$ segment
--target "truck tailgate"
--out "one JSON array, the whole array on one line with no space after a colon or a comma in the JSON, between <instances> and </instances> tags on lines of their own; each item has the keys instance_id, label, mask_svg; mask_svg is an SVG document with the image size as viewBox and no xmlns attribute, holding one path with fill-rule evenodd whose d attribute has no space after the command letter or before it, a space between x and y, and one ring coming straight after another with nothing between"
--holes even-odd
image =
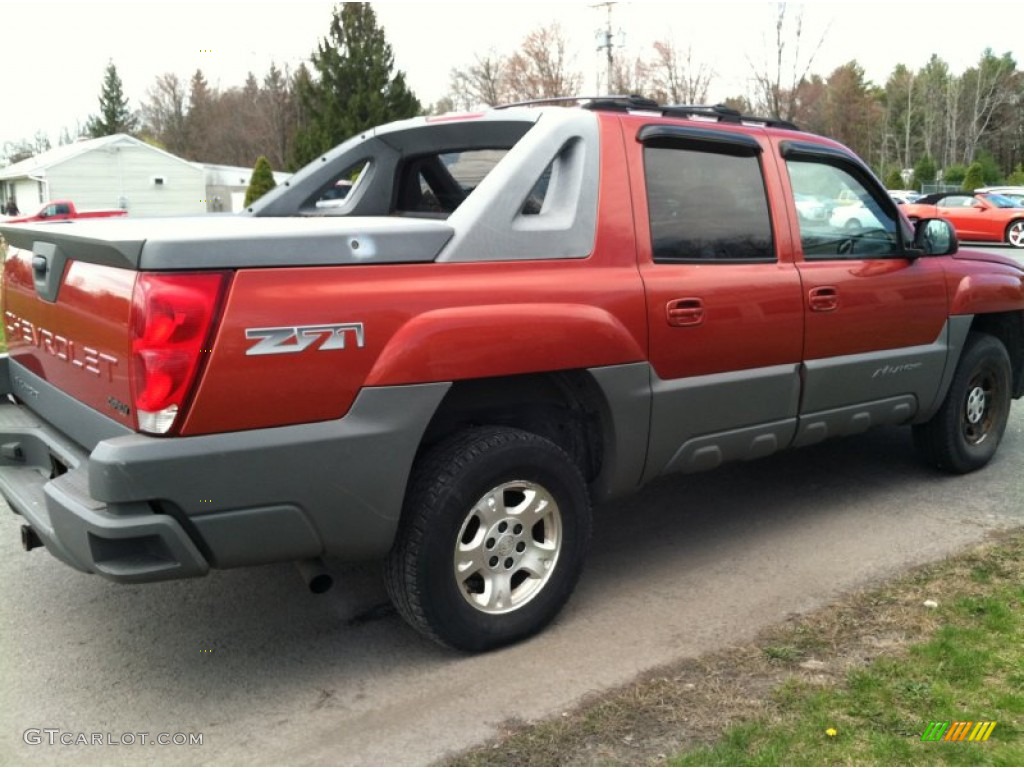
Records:
<instances>
[{"instance_id":1,"label":"truck tailgate","mask_svg":"<svg viewBox=\"0 0 1024 768\"><path fill-rule=\"evenodd\" d=\"M123 425L132 428L130 380L131 340L128 331L131 315L133 287L138 273L131 270L76 260L60 256L52 244L37 242L32 249L10 247L4 266L3 319L9 354L13 362L70 396ZM21 384L14 377L15 393L31 406L34 387L23 377Z\"/></svg>"}]
</instances>

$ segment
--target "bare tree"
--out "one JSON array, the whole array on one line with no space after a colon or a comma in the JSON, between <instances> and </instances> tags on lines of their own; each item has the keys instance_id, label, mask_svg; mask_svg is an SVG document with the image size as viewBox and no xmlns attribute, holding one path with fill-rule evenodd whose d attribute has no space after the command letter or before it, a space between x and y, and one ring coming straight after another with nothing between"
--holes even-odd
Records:
<instances>
[{"instance_id":1,"label":"bare tree","mask_svg":"<svg viewBox=\"0 0 1024 768\"><path fill-rule=\"evenodd\" d=\"M925 66L917 72L915 77L914 100L921 120L920 131L923 154L942 162L944 168L948 160L943 156L944 138L946 125L945 110L947 87L951 76L947 64L934 53ZM905 167L910 167L914 164L912 158Z\"/></svg>"},{"instance_id":2,"label":"bare tree","mask_svg":"<svg viewBox=\"0 0 1024 768\"><path fill-rule=\"evenodd\" d=\"M51 149L52 145L47 134L41 130L37 130L32 139L23 139L16 142L5 142L0 157L5 160L0 165L13 164L40 154Z\"/></svg>"},{"instance_id":3,"label":"bare tree","mask_svg":"<svg viewBox=\"0 0 1024 768\"><path fill-rule=\"evenodd\" d=\"M691 45L683 55L671 41L663 40L654 43L654 57L649 66L655 99L663 103L680 104L702 104L707 102L709 89L715 75L714 70L705 63L695 63Z\"/></svg>"},{"instance_id":4,"label":"bare tree","mask_svg":"<svg viewBox=\"0 0 1024 768\"><path fill-rule=\"evenodd\" d=\"M802 59L801 48L803 33L803 6L793 19L792 25L787 23L787 3L779 2L776 7L775 37L772 61L766 61L760 69L751 62L754 75L755 94L754 98L757 108L779 118L793 121L796 111L796 97L798 86L808 76L815 57L820 49L828 32L827 28L806 60ZM792 37L792 53L788 43Z\"/></svg>"},{"instance_id":5,"label":"bare tree","mask_svg":"<svg viewBox=\"0 0 1024 768\"><path fill-rule=\"evenodd\" d=\"M556 25L539 28L530 33L523 42L520 49L508 59L505 81L508 91L508 98L512 100L523 100L578 95L583 78L581 73L571 68L572 64L568 51L568 43L560 26Z\"/></svg>"},{"instance_id":6,"label":"bare tree","mask_svg":"<svg viewBox=\"0 0 1024 768\"><path fill-rule=\"evenodd\" d=\"M958 156L957 151L959 144L959 116L962 87L962 80L958 77L949 77L946 83L945 96L946 139L943 154L943 161L942 165L944 168L955 162Z\"/></svg>"},{"instance_id":7,"label":"bare tree","mask_svg":"<svg viewBox=\"0 0 1024 768\"><path fill-rule=\"evenodd\" d=\"M631 94L651 97L653 86L650 66L640 55L631 59L624 56L615 56L613 60L611 81L609 90L610 94Z\"/></svg>"},{"instance_id":8,"label":"bare tree","mask_svg":"<svg viewBox=\"0 0 1024 768\"><path fill-rule=\"evenodd\" d=\"M1015 89L1015 63L1008 53L997 59L990 49L986 49L976 67L967 70L961 78L964 88L963 152L962 161L966 166L973 162L981 138L989 131L993 118L1003 106L1015 103L1017 96Z\"/></svg>"},{"instance_id":9,"label":"bare tree","mask_svg":"<svg viewBox=\"0 0 1024 768\"><path fill-rule=\"evenodd\" d=\"M184 85L175 73L166 73L157 77L155 84L147 91L147 99L142 106L142 132L156 141L173 154L184 156L189 148L189 139L187 127L187 106L188 96Z\"/></svg>"},{"instance_id":10,"label":"bare tree","mask_svg":"<svg viewBox=\"0 0 1024 768\"><path fill-rule=\"evenodd\" d=\"M506 67L504 59L492 51L482 57L477 54L474 64L465 69L452 69L449 95L455 108L467 110L482 105L494 106L506 102L503 78Z\"/></svg>"},{"instance_id":11,"label":"bare tree","mask_svg":"<svg viewBox=\"0 0 1024 768\"><path fill-rule=\"evenodd\" d=\"M58 139L58 146L68 145L74 143L86 134L80 121L76 121L75 127L71 128L67 126L62 127Z\"/></svg>"},{"instance_id":12,"label":"bare tree","mask_svg":"<svg viewBox=\"0 0 1024 768\"><path fill-rule=\"evenodd\" d=\"M884 95L884 119L880 127L881 155L881 165L886 168L897 166L901 169L911 168L917 155L920 143L922 111L920 107L920 99L914 98L921 85L912 71L902 64L898 64L893 70L885 84Z\"/></svg>"}]
</instances>

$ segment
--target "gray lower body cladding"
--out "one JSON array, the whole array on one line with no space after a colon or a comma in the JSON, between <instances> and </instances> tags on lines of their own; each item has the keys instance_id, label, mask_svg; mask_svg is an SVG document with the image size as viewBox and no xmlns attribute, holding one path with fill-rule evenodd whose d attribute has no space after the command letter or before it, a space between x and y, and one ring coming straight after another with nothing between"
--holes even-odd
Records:
<instances>
[{"instance_id":1,"label":"gray lower body cladding","mask_svg":"<svg viewBox=\"0 0 1024 768\"><path fill-rule=\"evenodd\" d=\"M643 481L647 482L661 474L704 471L729 461L759 458L785 448L811 445L828 438L856 434L875 426L920 423L932 415L944 399L970 326L971 317L953 317L931 344L811 360L783 365L670 380L652 377L651 434Z\"/></svg>"},{"instance_id":2,"label":"gray lower body cladding","mask_svg":"<svg viewBox=\"0 0 1024 768\"><path fill-rule=\"evenodd\" d=\"M346 416L336 421L217 435L164 439L130 433L100 440L90 452L23 406L9 401L0 405L0 492L35 531L52 554L77 569L125 582L151 581L203 575L210 569L328 556L354 560L378 558L389 550L399 519L407 476L424 430L448 388L448 383L364 389ZM0 383L9 392L12 367L23 377L25 371L5 357L0 358ZM37 390L49 387L45 382L32 381Z\"/></svg>"}]
</instances>

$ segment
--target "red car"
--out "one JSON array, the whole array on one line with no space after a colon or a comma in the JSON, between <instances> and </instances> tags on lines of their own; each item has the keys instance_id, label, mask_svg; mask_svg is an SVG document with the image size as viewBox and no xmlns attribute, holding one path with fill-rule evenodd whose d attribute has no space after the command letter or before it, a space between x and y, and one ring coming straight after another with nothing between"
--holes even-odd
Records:
<instances>
[{"instance_id":1,"label":"red car","mask_svg":"<svg viewBox=\"0 0 1024 768\"><path fill-rule=\"evenodd\" d=\"M1005 242L1017 248L1024 248L1024 210L1016 201L998 194L985 193L979 194L960 193L936 193L923 197L915 203L902 206L902 210L912 222L919 219L940 217L948 220L954 227L960 240Z\"/></svg>"}]
</instances>

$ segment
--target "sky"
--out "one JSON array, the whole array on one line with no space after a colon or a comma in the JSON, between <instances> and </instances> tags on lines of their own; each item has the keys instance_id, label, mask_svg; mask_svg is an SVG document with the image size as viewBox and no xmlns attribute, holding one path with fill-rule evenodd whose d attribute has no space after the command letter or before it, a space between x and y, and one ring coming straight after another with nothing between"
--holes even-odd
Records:
<instances>
[{"instance_id":1,"label":"sky","mask_svg":"<svg viewBox=\"0 0 1024 768\"><path fill-rule=\"evenodd\" d=\"M138 109L158 76L171 71L186 81L200 67L210 84L224 89L242 84L249 70L262 78L272 61L293 71L327 34L334 0L164 2L160 0L64 3L45 0L22 2L0 0L0 24L4 58L0 86L0 144L29 138L41 130L55 143L63 128L74 134L98 108L97 101L108 61L115 62L131 106ZM975 63L987 46L998 55L1008 52L1024 66L1023 5L1019 0L932 0L847 1L788 3L790 18L803 11L800 63L815 53L810 72L825 75L854 58L865 69L867 78L881 86L898 63L917 69L935 52L958 74ZM472 65L475 55L512 53L530 30L558 23L570 42L573 67L584 74L584 92L594 92L604 59L595 34L609 23L607 6L594 2L509 2L480 0L471 3L421 2L373 2L395 56L395 64L422 103L431 104L446 95L451 69ZM749 93L753 69L762 68L773 49L775 2L730 0L617 3L611 8L611 27L627 56L649 51L654 41L668 39L714 70L710 102Z\"/></svg>"}]
</instances>

